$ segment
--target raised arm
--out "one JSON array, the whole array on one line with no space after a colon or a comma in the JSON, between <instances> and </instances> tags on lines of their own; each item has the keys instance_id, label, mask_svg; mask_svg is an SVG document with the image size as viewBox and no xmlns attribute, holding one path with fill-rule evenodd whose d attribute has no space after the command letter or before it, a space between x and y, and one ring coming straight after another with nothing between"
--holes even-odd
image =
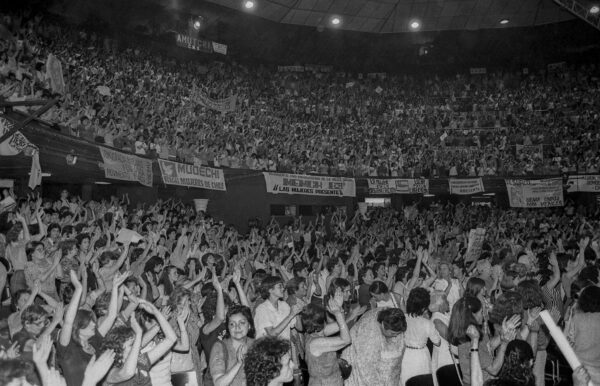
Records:
<instances>
[{"instance_id":1,"label":"raised arm","mask_svg":"<svg viewBox=\"0 0 600 386\"><path fill-rule=\"evenodd\" d=\"M349 345L352 341L347 324L346 323L342 309L343 296L340 292L336 292L334 298L330 299L328 303L328 311L334 315L341 335L333 337L323 337L312 340L309 345L309 349L312 354L317 357L327 352L334 352L340 350Z\"/></svg>"},{"instance_id":2,"label":"raised arm","mask_svg":"<svg viewBox=\"0 0 600 386\"><path fill-rule=\"evenodd\" d=\"M117 273L113 280L113 285L111 294L111 298L108 309L108 313L106 317L102 322L98 324L98 331L100 335L105 336L113 325L118 315L118 308L119 286L126 280L129 275L129 272L122 273L124 274Z\"/></svg>"},{"instance_id":3,"label":"raised arm","mask_svg":"<svg viewBox=\"0 0 600 386\"><path fill-rule=\"evenodd\" d=\"M59 342L61 346L68 346L71 338L74 320L76 316L82 294L83 290L82 284L79 281L75 272L71 270L70 273L70 279L75 289L71 300L66 310L63 325L61 331L60 330Z\"/></svg>"},{"instance_id":4,"label":"raised arm","mask_svg":"<svg viewBox=\"0 0 600 386\"><path fill-rule=\"evenodd\" d=\"M155 363L169 351L177 341L177 335L163 314L152 304L144 300L140 300L139 306L146 311L154 316L158 323L165 337L165 338L151 350L147 354L151 364Z\"/></svg>"}]
</instances>

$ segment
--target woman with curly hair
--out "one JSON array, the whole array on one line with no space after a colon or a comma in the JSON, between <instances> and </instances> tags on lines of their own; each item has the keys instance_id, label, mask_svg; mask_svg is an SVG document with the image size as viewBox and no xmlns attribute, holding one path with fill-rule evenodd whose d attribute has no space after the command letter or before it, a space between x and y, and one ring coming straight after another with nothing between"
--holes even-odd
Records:
<instances>
[{"instance_id":1,"label":"woman with curly hair","mask_svg":"<svg viewBox=\"0 0 600 386\"><path fill-rule=\"evenodd\" d=\"M282 386L286 383L292 381L295 365L291 359L289 352L291 348L288 341L267 335L266 337L256 340L250 347L245 357L244 366L244 371L246 375L246 386Z\"/></svg>"},{"instance_id":2,"label":"woman with curly hair","mask_svg":"<svg viewBox=\"0 0 600 386\"><path fill-rule=\"evenodd\" d=\"M254 342L255 331L251 311L247 306L241 305L232 305L228 312L226 319L227 332L225 338L214 345L210 355L210 371L213 381L216 386L246 386L246 376L243 368L244 364L244 358L249 346Z\"/></svg>"},{"instance_id":3,"label":"woman with curly hair","mask_svg":"<svg viewBox=\"0 0 600 386\"><path fill-rule=\"evenodd\" d=\"M536 381L535 382L536 386L544 386L545 382L544 378L547 355L546 349L550 341L545 329L540 329L539 313L545 306L544 296L541 288L536 280L532 279L520 282L517 286L516 291L522 296L526 322L524 328L523 334L528 333L527 339L533 351L535 360L534 372Z\"/></svg>"},{"instance_id":4,"label":"woman with curly hair","mask_svg":"<svg viewBox=\"0 0 600 386\"><path fill-rule=\"evenodd\" d=\"M335 316L335 323L327 324L326 311L321 306L310 304L305 307L301 314L302 325L307 335L305 345L305 359L308 366L309 378L308 386L343 386L343 381L339 366L336 352L351 344L351 339L342 308L343 294L339 290L334 297L329 297L327 311ZM339 336L331 336L338 333L339 331Z\"/></svg>"},{"instance_id":5,"label":"woman with curly hair","mask_svg":"<svg viewBox=\"0 0 600 386\"><path fill-rule=\"evenodd\" d=\"M533 373L534 354L532 348L527 342L518 339L510 341L506 348L503 364L496 379L486 381L483 386L499 386L503 385L520 386L535 386L535 377Z\"/></svg>"},{"instance_id":6,"label":"woman with curly hair","mask_svg":"<svg viewBox=\"0 0 600 386\"><path fill-rule=\"evenodd\" d=\"M583 289L578 298L575 312L568 324L565 332L574 349L575 352L589 374L594 385L600 385L600 287L591 285Z\"/></svg>"},{"instance_id":7,"label":"woman with curly hair","mask_svg":"<svg viewBox=\"0 0 600 386\"><path fill-rule=\"evenodd\" d=\"M177 340L177 335L163 314L152 304L140 299L139 307L155 317L165 338L152 349L140 356L143 331L133 313L130 319L130 326L116 326L106 336L100 351L113 350L115 354L114 363L106 378L105 385L140 386L151 386L151 381L149 374L150 368L171 349Z\"/></svg>"}]
</instances>

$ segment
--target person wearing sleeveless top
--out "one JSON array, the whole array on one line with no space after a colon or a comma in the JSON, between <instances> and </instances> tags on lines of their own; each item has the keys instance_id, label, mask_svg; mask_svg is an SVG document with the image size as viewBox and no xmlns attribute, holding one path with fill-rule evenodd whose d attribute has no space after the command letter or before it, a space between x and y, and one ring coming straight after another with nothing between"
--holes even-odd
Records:
<instances>
[{"instance_id":1,"label":"person wearing sleeveless top","mask_svg":"<svg viewBox=\"0 0 600 386\"><path fill-rule=\"evenodd\" d=\"M434 382L431 367L431 357L427 345L428 338L432 342L434 346L439 346L441 342L441 338L433 323L429 318L429 312L430 296L428 291L423 288L414 288L409 294L407 301L407 328L404 335L405 341L406 352L403 358L401 369L401 385L415 385L424 386L429 385L433 386Z\"/></svg>"},{"instance_id":2,"label":"person wearing sleeveless top","mask_svg":"<svg viewBox=\"0 0 600 386\"><path fill-rule=\"evenodd\" d=\"M340 386L344 383L338 363L337 351L343 349L351 343L351 337L346 323L342 306L343 302L343 293L340 289L328 302L327 311L334 315L336 322L327 325L326 310L317 305L311 304L307 305L302 312L301 317L302 325L307 335L305 346L305 356L308 367L309 377L309 386Z\"/></svg>"}]
</instances>

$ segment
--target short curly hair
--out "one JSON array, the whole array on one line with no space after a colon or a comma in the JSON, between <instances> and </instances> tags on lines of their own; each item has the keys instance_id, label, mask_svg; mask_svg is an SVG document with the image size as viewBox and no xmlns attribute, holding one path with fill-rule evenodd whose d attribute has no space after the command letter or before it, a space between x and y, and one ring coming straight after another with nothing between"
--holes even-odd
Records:
<instances>
[{"instance_id":1,"label":"short curly hair","mask_svg":"<svg viewBox=\"0 0 600 386\"><path fill-rule=\"evenodd\" d=\"M533 373L532 362L535 357L531 347L527 342L515 339L508 343L505 353L504 362L498 375L498 379L510 381L512 385L529 386L535 386L535 378Z\"/></svg>"},{"instance_id":2,"label":"short curly hair","mask_svg":"<svg viewBox=\"0 0 600 386\"><path fill-rule=\"evenodd\" d=\"M268 386L269 382L278 376L282 368L281 358L290 351L291 347L288 341L275 337L264 337L255 341L249 349L246 355L244 363L244 371L246 375L247 386Z\"/></svg>"},{"instance_id":3,"label":"short curly hair","mask_svg":"<svg viewBox=\"0 0 600 386\"><path fill-rule=\"evenodd\" d=\"M537 307L544 307L544 300L543 296L542 291L537 281L532 279L533 280L526 280L519 283L516 289L517 292L522 296L523 306L525 310Z\"/></svg>"},{"instance_id":4,"label":"short curly hair","mask_svg":"<svg viewBox=\"0 0 600 386\"><path fill-rule=\"evenodd\" d=\"M408 297L406 307L407 314L413 316L422 316L428 312L431 299L429 292L424 288L418 287L411 290Z\"/></svg>"},{"instance_id":5,"label":"short curly hair","mask_svg":"<svg viewBox=\"0 0 600 386\"><path fill-rule=\"evenodd\" d=\"M519 293L512 291L508 291L499 296L496 300L492 309L489 314L489 321L500 326L505 318L509 318L516 314L520 316L523 312L523 298Z\"/></svg>"},{"instance_id":6,"label":"short curly hair","mask_svg":"<svg viewBox=\"0 0 600 386\"><path fill-rule=\"evenodd\" d=\"M101 353L109 350L113 350L115 354L114 365L115 367L119 368L123 366L123 359L124 343L135 336L135 334L132 328L128 326L116 326L110 330L103 340L100 350Z\"/></svg>"}]
</instances>

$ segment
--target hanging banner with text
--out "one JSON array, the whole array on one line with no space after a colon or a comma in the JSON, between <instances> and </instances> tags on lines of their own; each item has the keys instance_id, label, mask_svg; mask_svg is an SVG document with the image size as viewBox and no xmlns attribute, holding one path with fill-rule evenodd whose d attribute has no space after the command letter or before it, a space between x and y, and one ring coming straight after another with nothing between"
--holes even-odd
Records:
<instances>
[{"instance_id":1,"label":"hanging banner with text","mask_svg":"<svg viewBox=\"0 0 600 386\"><path fill-rule=\"evenodd\" d=\"M449 182L450 193L458 195L467 195L484 192L484 188L482 179L480 178L461 179L451 178Z\"/></svg>"},{"instance_id":2,"label":"hanging banner with text","mask_svg":"<svg viewBox=\"0 0 600 386\"><path fill-rule=\"evenodd\" d=\"M355 180L351 178L322 176L302 175L292 174L263 172L265 180L267 193L280 194L294 194L324 196L351 197L356 197L356 191Z\"/></svg>"},{"instance_id":3,"label":"hanging banner with text","mask_svg":"<svg viewBox=\"0 0 600 386\"><path fill-rule=\"evenodd\" d=\"M225 180L223 170L207 167L181 163L166 160L158 159L163 182L166 184L200 188L204 189L226 191Z\"/></svg>"},{"instance_id":4,"label":"hanging banner with text","mask_svg":"<svg viewBox=\"0 0 600 386\"><path fill-rule=\"evenodd\" d=\"M103 161L101 166L104 170L106 178L129 181L138 181L140 184L151 187L153 182L152 161L147 159L101 147L99 148Z\"/></svg>"},{"instance_id":5,"label":"hanging banner with text","mask_svg":"<svg viewBox=\"0 0 600 386\"><path fill-rule=\"evenodd\" d=\"M567 192L600 192L600 175L573 175L568 177L567 186Z\"/></svg>"},{"instance_id":6,"label":"hanging banner with text","mask_svg":"<svg viewBox=\"0 0 600 386\"><path fill-rule=\"evenodd\" d=\"M369 194L425 194L429 192L429 179L368 179Z\"/></svg>"},{"instance_id":7,"label":"hanging banner with text","mask_svg":"<svg viewBox=\"0 0 600 386\"><path fill-rule=\"evenodd\" d=\"M227 45L206 40L196 38L186 35L181 34L177 34L176 39L176 45L180 47L189 49L205 53L213 53L213 52L225 55L227 54Z\"/></svg>"},{"instance_id":8,"label":"hanging banner with text","mask_svg":"<svg viewBox=\"0 0 600 386\"><path fill-rule=\"evenodd\" d=\"M224 113L231 112L235 111L236 107L237 96L233 95L226 98L220 99L214 99L209 97L201 92L197 92L197 100L201 105L214 110Z\"/></svg>"},{"instance_id":9,"label":"hanging banner with text","mask_svg":"<svg viewBox=\"0 0 600 386\"><path fill-rule=\"evenodd\" d=\"M527 208L534 208L555 207L564 205L562 178L553 178L552 179L534 180L527 180L509 179L505 180L511 208L512 207Z\"/></svg>"}]
</instances>

